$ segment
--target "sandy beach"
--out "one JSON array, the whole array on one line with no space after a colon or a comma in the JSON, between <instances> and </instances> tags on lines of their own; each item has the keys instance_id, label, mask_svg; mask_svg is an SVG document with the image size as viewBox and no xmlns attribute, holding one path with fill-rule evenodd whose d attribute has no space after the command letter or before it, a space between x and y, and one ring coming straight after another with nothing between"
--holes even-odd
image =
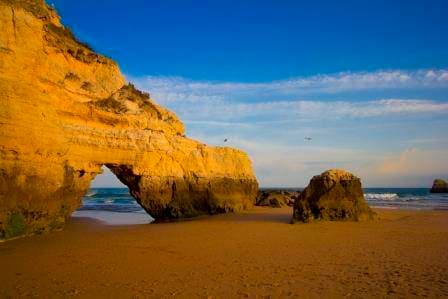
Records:
<instances>
[{"instance_id":1,"label":"sandy beach","mask_svg":"<svg viewBox=\"0 0 448 299\"><path fill-rule=\"evenodd\" d=\"M436 211L377 210L381 220L366 222L325 222L290 225L291 208L257 208L246 213L220 215L173 223L125 226L111 226L86 218L71 219L64 231L0 243L0 297L99 297L122 298L169 297L189 298L194 297L223 298L247 297L251 298L318 297L448 297L448 212Z\"/></svg>"}]
</instances>

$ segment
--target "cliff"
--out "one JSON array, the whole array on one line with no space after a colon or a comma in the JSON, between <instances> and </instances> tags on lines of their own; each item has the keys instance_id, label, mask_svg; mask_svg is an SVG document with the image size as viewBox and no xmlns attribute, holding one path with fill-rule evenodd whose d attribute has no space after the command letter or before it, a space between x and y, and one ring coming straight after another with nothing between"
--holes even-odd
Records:
<instances>
[{"instance_id":1,"label":"cliff","mask_svg":"<svg viewBox=\"0 0 448 299\"><path fill-rule=\"evenodd\" d=\"M131 193L147 212L156 219L166 219L241 210L252 206L257 194L258 186L248 155L238 150L225 147L212 147L185 137L184 126L175 114L156 104L148 94L139 91L125 81L116 63L110 59L98 54L75 38L70 31L61 24L57 13L42 0L0 0L0 234L1 239L62 228L65 221L79 205L91 182L105 164L129 188Z\"/></svg>"}]
</instances>

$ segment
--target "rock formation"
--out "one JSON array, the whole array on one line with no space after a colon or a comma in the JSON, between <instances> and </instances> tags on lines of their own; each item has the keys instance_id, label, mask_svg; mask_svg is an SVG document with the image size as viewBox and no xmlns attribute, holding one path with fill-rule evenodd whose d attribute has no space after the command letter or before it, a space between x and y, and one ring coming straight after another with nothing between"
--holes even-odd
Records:
<instances>
[{"instance_id":1,"label":"rock formation","mask_svg":"<svg viewBox=\"0 0 448 299\"><path fill-rule=\"evenodd\" d=\"M105 164L126 185L139 204L155 219L167 219L242 210L252 206L257 194L258 186L248 155L238 150L225 147L212 147L185 137L184 127L175 114L156 104L148 94L138 91L132 84L126 83L115 62L94 52L89 46L80 42L61 24L57 13L42 0L0 0L0 239L61 228L65 221L80 204L81 198L87 191L91 182Z\"/></svg>"},{"instance_id":2,"label":"rock formation","mask_svg":"<svg viewBox=\"0 0 448 299\"><path fill-rule=\"evenodd\" d=\"M374 213L369 207L365 201L360 179L350 173L343 170L332 169L312 178L309 184L300 194L294 205L293 221L309 222L313 220L350 220L355 221L374 218Z\"/></svg>"},{"instance_id":3,"label":"rock formation","mask_svg":"<svg viewBox=\"0 0 448 299\"><path fill-rule=\"evenodd\" d=\"M277 190L260 190L256 202L256 206L264 206L277 208L285 206L293 206L295 200L299 197L299 192L295 191Z\"/></svg>"},{"instance_id":4,"label":"rock formation","mask_svg":"<svg viewBox=\"0 0 448 299\"><path fill-rule=\"evenodd\" d=\"M435 179L433 183L432 187L430 191L432 193L448 193L448 182L442 179Z\"/></svg>"}]
</instances>

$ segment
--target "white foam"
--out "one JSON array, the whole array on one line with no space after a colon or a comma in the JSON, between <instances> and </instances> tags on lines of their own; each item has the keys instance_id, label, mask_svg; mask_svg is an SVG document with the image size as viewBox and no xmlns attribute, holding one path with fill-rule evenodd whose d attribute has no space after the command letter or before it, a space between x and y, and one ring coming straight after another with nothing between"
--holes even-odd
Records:
<instances>
[{"instance_id":1,"label":"white foam","mask_svg":"<svg viewBox=\"0 0 448 299\"><path fill-rule=\"evenodd\" d=\"M95 191L89 190L85 196L86 197L92 197L96 195L98 193Z\"/></svg>"},{"instance_id":2,"label":"white foam","mask_svg":"<svg viewBox=\"0 0 448 299\"><path fill-rule=\"evenodd\" d=\"M365 194L364 195L366 200L395 200L398 198L398 194L394 193L367 193Z\"/></svg>"}]
</instances>

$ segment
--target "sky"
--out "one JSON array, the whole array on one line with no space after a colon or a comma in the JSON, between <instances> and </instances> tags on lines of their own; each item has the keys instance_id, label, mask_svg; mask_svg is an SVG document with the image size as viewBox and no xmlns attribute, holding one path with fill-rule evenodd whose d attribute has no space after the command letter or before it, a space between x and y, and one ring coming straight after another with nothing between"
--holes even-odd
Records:
<instances>
[{"instance_id":1,"label":"sky","mask_svg":"<svg viewBox=\"0 0 448 299\"><path fill-rule=\"evenodd\" d=\"M151 1L80 0L76 1L51 0L63 18L63 23L70 27L79 38L89 44L97 51L116 60L127 79L150 94L154 101L174 111L185 124L188 136L213 145L238 147L250 155L260 185L264 187L274 186L305 187L312 176L331 168L343 168L359 176L366 187L429 187L435 177L448 178L448 37L448 1L369 1L365 0L349 1L173 1L169 0ZM108 172L94 181L93 186L117 185L116 179Z\"/></svg>"}]
</instances>

